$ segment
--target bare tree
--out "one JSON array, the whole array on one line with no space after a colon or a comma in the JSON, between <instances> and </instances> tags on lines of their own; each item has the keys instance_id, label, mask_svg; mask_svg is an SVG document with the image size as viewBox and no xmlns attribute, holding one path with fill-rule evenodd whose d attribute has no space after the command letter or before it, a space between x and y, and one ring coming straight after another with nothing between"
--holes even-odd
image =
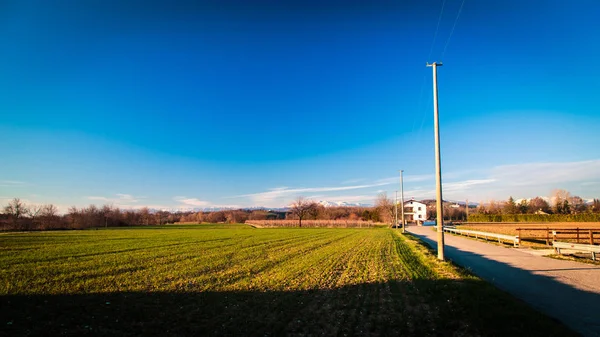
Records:
<instances>
[{"instance_id":1,"label":"bare tree","mask_svg":"<svg viewBox=\"0 0 600 337\"><path fill-rule=\"evenodd\" d=\"M292 214L298 217L299 221L299 227L303 226L302 225L302 219L307 215L313 212L314 209L316 209L317 205L316 203L301 196L300 195L291 205L291 210Z\"/></svg>"},{"instance_id":2,"label":"bare tree","mask_svg":"<svg viewBox=\"0 0 600 337\"><path fill-rule=\"evenodd\" d=\"M377 196L375 205L380 215L381 220L388 223L392 224L394 217L394 203L391 199L387 197L387 193L383 192Z\"/></svg>"},{"instance_id":3,"label":"bare tree","mask_svg":"<svg viewBox=\"0 0 600 337\"><path fill-rule=\"evenodd\" d=\"M59 226L60 222L58 216L58 211L57 207L52 204L45 204L47 205L42 205L39 213L40 221L42 229L47 229Z\"/></svg>"},{"instance_id":4,"label":"bare tree","mask_svg":"<svg viewBox=\"0 0 600 337\"><path fill-rule=\"evenodd\" d=\"M23 202L18 198L14 198L14 199L10 201L8 205L4 207L3 212L8 215L12 217L17 219L22 217L28 214L28 209L25 203Z\"/></svg>"},{"instance_id":5,"label":"bare tree","mask_svg":"<svg viewBox=\"0 0 600 337\"><path fill-rule=\"evenodd\" d=\"M42 206L41 215L40 213L41 216L50 217L56 216L58 214L58 210L57 207L52 204L47 204Z\"/></svg>"},{"instance_id":6,"label":"bare tree","mask_svg":"<svg viewBox=\"0 0 600 337\"><path fill-rule=\"evenodd\" d=\"M560 214L566 214L570 213L570 209L569 200L571 196L570 192L562 189L556 189L552 191L551 200L554 206L555 213Z\"/></svg>"},{"instance_id":7,"label":"bare tree","mask_svg":"<svg viewBox=\"0 0 600 337\"><path fill-rule=\"evenodd\" d=\"M140 216L140 224L147 225L149 225L150 219L150 212L148 207L142 207L138 212Z\"/></svg>"},{"instance_id":8,"label":"bare tree","mask_svg":"<svg viewBox=\"0 0 600 337\"><path fill-rule=\"evenodd\" d=\"M548 202L542 198L540 197L535 197L529 201L529 212L534 213L540 211L545 212L549 212L550 210L550 206Z\"/></svg>"},{"instance_id":9,"label":"bare tree","mask_svg":"<svg viewBox=\"0 0 600 337\"><path fill-rule=\"evenodd\" d=\"M579 213L583 213L587 211L588 208L585 202L581 197L577 196L572 196L569 200L570 206L571 204L572 209L575 214Z\"/></svg>"},{"instance_id":10,"label":"bare tree","mask_svg":"<svg viewBox=\"0 0 600 337\"><path fill-rule=\"evenodd\" d=\"M36 223L36 219L39 220L37 216L40 216L43 209L43 205L30 205L27 210L27 216L28 214L31 218L31 224L32 228L36 228L37 227Z\"/></svg>"},{"instance_id":11,"label":"bare tree","mask_svg":"<svg viewBox=\"0 0 600 337\"><path fill-rule=\"evenodd\" d=\"M28 214L29 210L25 203L18 198L14 198L14 199L10 201L8 205L4 207L3 212L11 217L12 224L14 228L18 228L22 218Z\"/></svg>"}]
</instances>

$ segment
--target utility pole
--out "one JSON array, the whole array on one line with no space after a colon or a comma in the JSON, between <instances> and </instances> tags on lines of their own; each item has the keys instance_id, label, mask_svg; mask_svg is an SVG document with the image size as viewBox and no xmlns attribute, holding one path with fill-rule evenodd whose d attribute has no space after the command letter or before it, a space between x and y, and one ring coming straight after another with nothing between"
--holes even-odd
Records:
<instances>
[{"instance_id":1,"label":"utility pole","mask_svg":"<svg viewBox=\"0 0 600 337\"><path fill-rule=\"evenodd\" d=\"M395 192L395 196L394 207L395 205L394 212L394 220L395 218L394 226L396 226L397 228L398 222L398 211L397 213L398 200L397 189Z\"/></svg>"},{"instance_id":2,"label":"utility pole","mask_svg":"<svg viewBox=\"0 0 600 337\"><path fill-rule=\"evenodd\" d=\"M400 178L401 198L401 217L402 229L402 233L405 233L405 224L404 207L404 203L403 184L403 170L400 170Z\"/></svg>"},{"instance_id":3,"label":"utility pole","mask_svg":"<svg viewBox=\"0 0 600 337\"><path fill-rule=\"evenodd\" d=\"M442 192L441 169L440 141L439 124L438 99L437 76L437 66L442 66L442 63L433 62L432 64L427 63L427 67L432 67L433 73L433 97L434 119L435 149L436 186L436 192L437 230L438 252L438 260L445 260L444 253L444 243L443 220L443 205Z\"/></svg>"}]
</instances>

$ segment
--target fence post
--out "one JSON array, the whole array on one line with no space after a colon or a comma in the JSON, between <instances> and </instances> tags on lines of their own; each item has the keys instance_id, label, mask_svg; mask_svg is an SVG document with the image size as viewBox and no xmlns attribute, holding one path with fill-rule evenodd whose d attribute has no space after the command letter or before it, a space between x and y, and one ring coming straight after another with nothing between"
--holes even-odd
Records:
<instances>
[{"instance_id":1,"label":"fence post","mask_svg":"<svg viewBox=\"0 0 600 337\"><path fill-rule=\"evenodd\" d=\"M518 243L519 247L521 244L521 229L519 228L517 230L518 232L518 237L517 235Z\"/></svg>"},{"instance_id":2,"label":"fence post","mask_svg":"<svg viewBox=\"0 0 600 337\"><path fill-rule=\"evenodd\" d=\"M547 226L546 235L546 244L549 245L549 234L550 230Z\"/></svg>"},{"instance_id":3,"label":"fence post","mask_svg":"<svg viewBox=\"0 0 600 337\"><path fill-rule=\"evenodd\" d=\"M577 239L577 243L579 243L579 227L576 228L577 232L576 239L577 237L576 241Z\"/></svg>"},{"instance_id":4,"label":"fence post","mask_svg":"<svg viewBox=\"0 0 600 337\"><path fill-rule=\"evenodd\" d=\"M593 245L594 244L594 240L593 235L594 234L592 229L590 229L589 232L589 237L590 245Z\"/></svg>"},{"instance_id":5,"label":"fence post","mask_svg":"<svg viewBox=\"0 0 600 337\"><path fill-rule=\"evenodd\" d=\"M553 241L554 243L557 239L557 231L555 230L553 230Z\"/></svg>"}]
</instances>

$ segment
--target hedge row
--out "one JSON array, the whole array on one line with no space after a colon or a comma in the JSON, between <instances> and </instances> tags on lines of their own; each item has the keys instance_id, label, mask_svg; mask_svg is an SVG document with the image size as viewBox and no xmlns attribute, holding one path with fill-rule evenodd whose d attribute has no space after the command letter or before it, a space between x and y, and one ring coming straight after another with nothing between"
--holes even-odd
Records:
<instances>
[{"instance_id":1,"label":"hedge row","mask_svg":"<svg viewBox=\"0 0 600 337\"><path fill-rule=\"evenodd\" d=\"M375 223L371 221L353 220L302 220L302 227L319 228L369 228L374 227ZM244 223L267 228L292 227L299 227L299 220L248 220Z\"/></svg>"},{"instance_id":2,"label":"hedge row","mask_svg":"<svg viewBox=\"0 0 600 337\"><path fill-rule=\"evenodd\" d=\"M471 214L468 218L468 222L600 222L600 213L584 213L582 214L551 214L547 215L539 214Z\"/></svg>"}]
</instances>

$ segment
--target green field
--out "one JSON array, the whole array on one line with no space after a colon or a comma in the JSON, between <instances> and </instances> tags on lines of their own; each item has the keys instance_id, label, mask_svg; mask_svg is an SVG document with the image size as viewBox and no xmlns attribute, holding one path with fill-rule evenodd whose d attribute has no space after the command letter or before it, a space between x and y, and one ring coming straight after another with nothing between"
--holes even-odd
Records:
<instances>
[{"instance_id":1,"label":"green field","mask_svg":"<svg viewBox=\"0 0 600 337\"><path fill-rule=\"evenodd\" d=\"M442 336L573 335L565 327L482 281L447 263L438 262L425 247L409 236L404 236L391 229L256 229L243 225L183 225L142 228L0 234L0 335L24 336L29 335L254 335L415 335Z\"/></svg>"}]
</instances>

